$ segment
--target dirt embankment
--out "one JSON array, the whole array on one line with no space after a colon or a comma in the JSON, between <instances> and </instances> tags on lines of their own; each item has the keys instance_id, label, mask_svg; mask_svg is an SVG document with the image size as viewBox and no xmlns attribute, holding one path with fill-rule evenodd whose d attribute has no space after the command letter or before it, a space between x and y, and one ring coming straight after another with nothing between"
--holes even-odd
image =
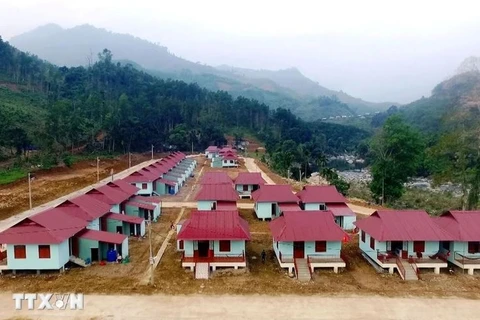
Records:
<instances>
[{"instance_id":1,"label":"dirt embankment","mask_svg":"<svg viewBox=\"0 0 480 320\"><path fill-rule=\"evenodd\" d=\"M97 177L96 160L87 160L74 164L72 168L64 167L59 167L46 170L41 170L35 173L35 179L31 182L32 190L32 201L34 207L70 193L74 191L85 187L97 181ZM24 178L13 183L0 186L0 220L29 209L28 180ZM99 172L100 180L110 175L111 171L115 174L128 168L129 166L128 156L123 156L113 159L104 159L100 161ZM132 154L131 161L132 166L139 163L151 159L146 155Z\"/></svg>"}]
</instances>

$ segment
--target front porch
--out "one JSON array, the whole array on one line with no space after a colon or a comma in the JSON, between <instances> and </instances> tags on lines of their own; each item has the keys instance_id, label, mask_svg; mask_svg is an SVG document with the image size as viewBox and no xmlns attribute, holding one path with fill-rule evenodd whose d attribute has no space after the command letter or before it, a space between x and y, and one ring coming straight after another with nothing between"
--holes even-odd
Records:
<instances>
[{"instance_id":1,"label":"front porch","mask_svg":"<svg viewBox=\"0 0 480 320\"><path fill-rule=\"evenodd\" d=\"M313 274L316 268L333 268L335 274L339 272L339 268L345 268L346 264L344 260L338 255L317 255L313 254L311 255L307 255L307 264ZM288 268L288 272L292 274L295 269L295 259L298 259L291 255L285 255L281 253L283 252L278 252L278 255L276 252L277 259L279 263L281 268Z\"/></svg>"},{"instance_id":2,"label":"front porch","mask_svg":"<svg viewBox=\"0 0 480 320\"><path fill-rule=\"evenodd\" d=\"M194 250L194 256L185 256L185 252L182 252L182 267L186 268L190 268L191 271L194 271L196 263L208 263L214 272L217 267L224 267L237 269L241 267L246 267L246 259L244 251L240 254L216 254L211 250L205 255L200 254L198 250Z\"/></svg>"},{"instance_id":3,"label":"front porch","mask_svg":"<svg viewBox=\"0 0 480 320\"><path fill-rule=\"evenodd\" d=\"M448 263L438 255L417 257L405 255L405 251L402 250L402 252L396 252L390 251L382 252L378 251L376 257L377 258L373 257L374 262L376 262L380 267L384 269L388 269L390 274L393 274L395 270L399 271L397 260L398 259L404 262L413 265L417 269L434 269L434 274L439 274L441 268L448 268ZM373 256L369 255L371 258Z\"/></svg>"},{"instance_id":4,"label":"front porch","mask_svg":"<svg viewBox=\"0 0 480 320\"><path fill-rule=\"evenodd\" d=\"M469 275L473 275L475 270L480 270L480 255L478 254L465 254L457 252L454 252L454 254L453 259L450 260L451 262L462 269L467 271Z\"/></svg>"}]
</instances>

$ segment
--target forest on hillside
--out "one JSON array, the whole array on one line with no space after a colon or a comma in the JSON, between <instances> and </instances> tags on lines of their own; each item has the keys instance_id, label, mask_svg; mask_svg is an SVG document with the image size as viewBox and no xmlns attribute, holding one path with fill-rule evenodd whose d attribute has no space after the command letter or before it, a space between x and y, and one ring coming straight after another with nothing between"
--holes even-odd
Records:
<instances>
[{"instance_id":1,"label":"forest on hillside","mask_svg":"<svg viewBox=\"0 0 480 320\"><path fill-rule=\"evenodd\" d=\"M334 154L354 149L368 134L360 129L338 125L306 122L296 117L288 110L267 105L240 96L235 98L223 91L214 92L180 81L158 79L131 66L113 62L113 54L107 49L100 53L98 62L87 67L60 68L18 50L0 39L0 120L3 124L0 128L0 148L5 156L22 157L28 149L34 148L57 159L61 158L63 154L82 148L88 151L119 152L144 152L152 146L159 151L171 148L179 150L203 150L208 144L224 144L224 134L236 131L253 133L268 144L269 153L285 153L283 146L286 142L296 150L303 149L312 159L326 153ZM296 159L292 159L279 167L290 166ZM296 151L294 157L301 157Z\"/></svg>"}]
</instances>

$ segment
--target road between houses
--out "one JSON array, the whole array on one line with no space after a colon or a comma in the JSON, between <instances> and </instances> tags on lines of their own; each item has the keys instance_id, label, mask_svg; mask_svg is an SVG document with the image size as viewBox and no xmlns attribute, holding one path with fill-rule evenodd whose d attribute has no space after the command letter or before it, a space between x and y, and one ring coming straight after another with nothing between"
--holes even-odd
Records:
<instances>
[{"instance_id":1,"label":"road between houses","mask_svg":"<svg viewBox=\"0 0 480 320\"><path fill-rule=\"evenodd\" d=\"M0 296L0 307L2 319L66 319L107 319L111 320L132 319L207 319L211 320L236 319L327 319L338 320L348 319L365 320L426 320L437 319L448 320L453 319L471 320L478 319L478 300L451 298L389 298L378 296L350 296L346 297L338 296L331 297L290 295L276 296L262 296L256 295L248 296L228 295L224 296L196 295L185 296L147 295L143 296L85 295L84 300L84 310L34 310L28 310L24 301L22 310L14 310L14 302L11 295L3 292ZM201 293L201 283L198 289Z\"/></svg>"}]
</instances>

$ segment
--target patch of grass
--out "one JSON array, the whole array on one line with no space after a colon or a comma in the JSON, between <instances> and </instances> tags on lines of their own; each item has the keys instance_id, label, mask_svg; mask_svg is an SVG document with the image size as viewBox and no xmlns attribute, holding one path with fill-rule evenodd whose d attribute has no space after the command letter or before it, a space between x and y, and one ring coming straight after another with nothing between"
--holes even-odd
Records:
<instances>
[{"instance_id":1,"label":"patch of grass","mask_svg":"<svg viewBox=\"0 0 480 320\"><path fill-rule=\"evenodd\" d=\"M0 171L0 185L8 184L24 178L27 176L27 172L25 169L21 168L12 168L14 169Z\"/></svg>"}]
</instances>

